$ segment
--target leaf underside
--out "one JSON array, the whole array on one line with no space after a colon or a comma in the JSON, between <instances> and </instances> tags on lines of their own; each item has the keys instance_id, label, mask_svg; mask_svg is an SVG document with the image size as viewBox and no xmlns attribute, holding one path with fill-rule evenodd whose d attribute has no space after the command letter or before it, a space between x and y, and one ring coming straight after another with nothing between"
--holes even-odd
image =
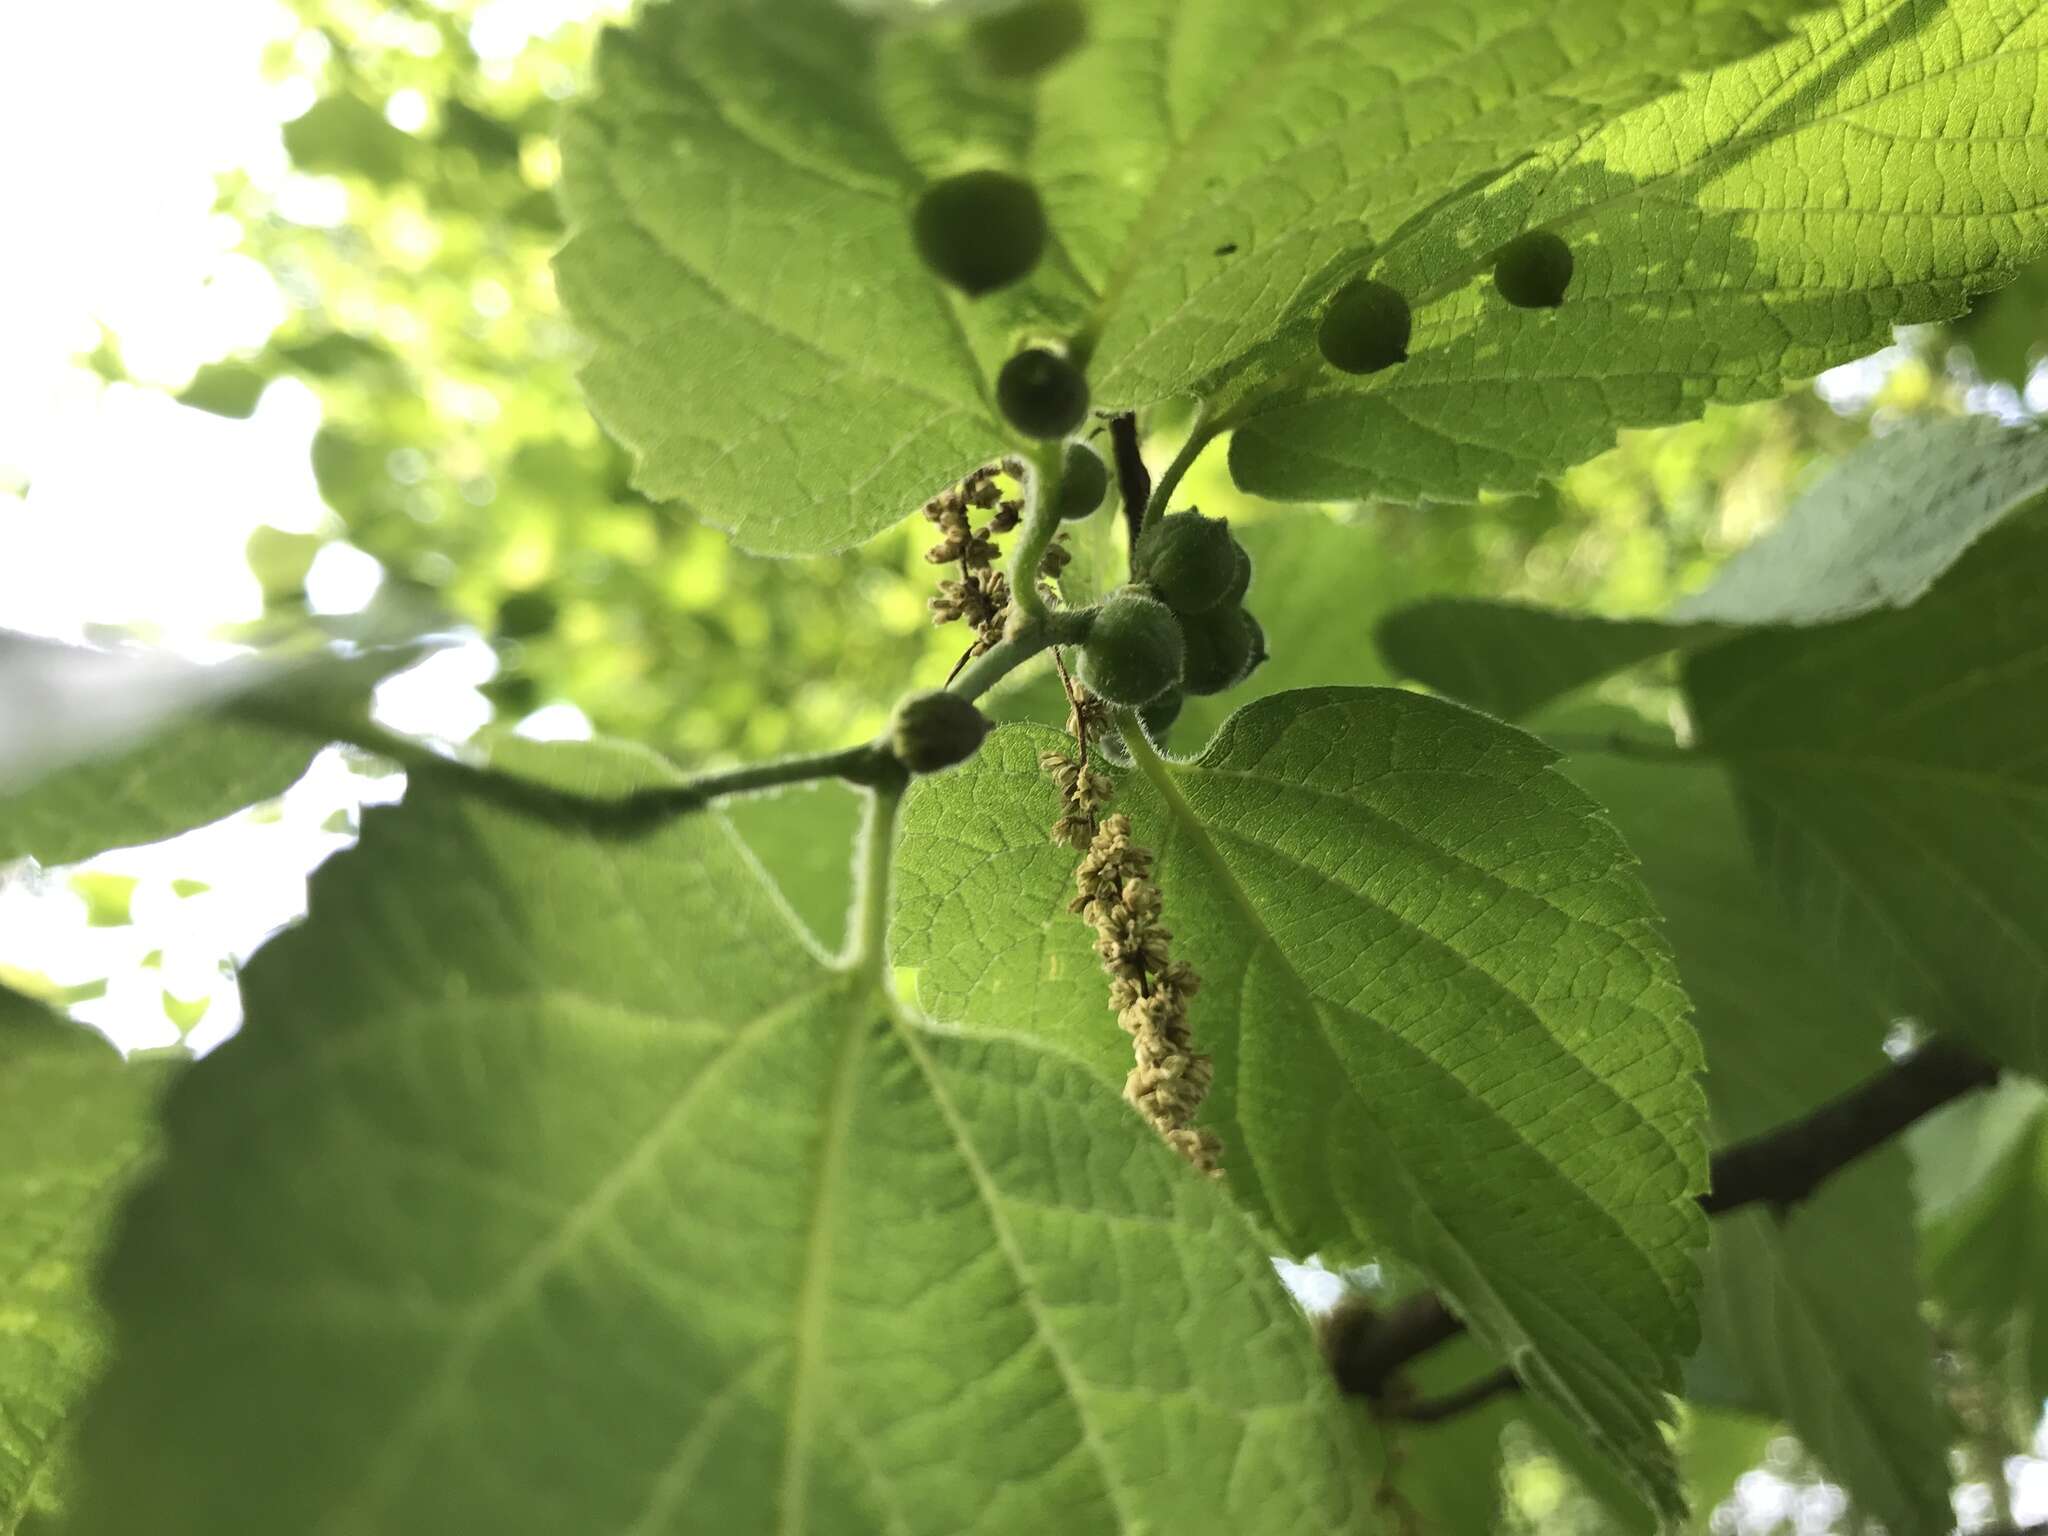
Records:
<instances>
[{"instance_id":1,"label":"leaf underside","mask_svg":"<svg viewBox=\"0 0 2048 1536\"><path fill-rule=\"evenodd\" d=\"M246 973L249 1025L172 1095L166 1169L132 1205L106 1280L119 1360L87 1417L80 1532L509 1533L1123 1531L1148 1521L1269 1533L1370 1530L1371 1468L1268 1261L1240 1217L1085 1074L1038 1048L942 1036L898 1014L872 982L825 964L717 813L690 817L641 844L595 841L468 805L419 773L403 807L368 814L361 846L315 876L309 923L265 948ZM592 793L650 781L648 761L602 748L519 749L528 771Z\"/></svg>"},{"instance_id":2,"label":"leaf underside","mask_svg":"<svg viewBox=\"0 0 2048 1536\"><path fill-rule=\"evenodd\" d=\"M1729 1406L1756 1410L1787 1422L1863 1510L1897 1531L1940 1529L1948 1520L1947 1434L1934 1395L1931 1340L1921 1316L1906 1150L1892 1145L1862 1158L1785 1215L1758 1208L1715 1221L1701 1304L1705 1353L1743 1389ZM1888 1017L1883 1007L1816 960L1779 911L1746 854L1732 798L1720 770L1582 756L1566 769L1610 811L1644 863L1644 875L1666 919L1706 1053L1707 1088L1718 1138L1737 1142L1793 1122L1878 1070ZM1688 1400L1711 1405L1729 1396L1695 1372Z\"/></svg>"},{"instance_id":3,"label":"leaf underside","mask_svg":"<svg viewBox=\"0 0 2048 1536\"><path fill-rule=\"evenodd\" d=\"M162 1058L126 1065L104 1039L0 988L0 1532L12 1534L33 1514L50 1512L61 1500L67 1436L81 1395L106 1361L105 1320L89 1291L88 1275L118 1198L152 1154L157 1144L153 1108L171 1067Z\"/></svg>"},{"instance_id":4,"label":"leaf underside","mask_svg":"<svg viewBox=\"0 0 2048 1536\"><path fill-rule=\"evenodd\" d=\"M1022 338L1068 338L1088 354L1096 407L1117 410L1195 394L1228 404L1239 484L1277 498L1469 499L1482 490L1523 488L1606 447L1618 428L1691 418L1709 403L1756 399L1883 344L1895 323L1949 317L2043 251L2048 167L2014 148L2039 130L2048 21L1997 0L1745 0L1458 0L1420 16L1391 0L1136 0L1090 6L1084 43L1035 79L993 79L972 63L963 25L892 26L821 0L657 4L601 48L597 84L565 129L565 191L573 232L558 269L569 310L596 342L584 383L600 419L636 453L638 484L773 554L842 548L871 536L1013 441L991 404L990 379ZM910 214L932 180L987 165L1031 180L1051 220L1049 252L1027 281L971 302L919 265ZM1329 292L1365 272L1403 291L1415 312L1409 361L1363 380L1319 364L1313 323ZM1490 253L1534 225L1571 240L1575 274L1561 310L1521 311L1492 291Z\"/></svg>"},{"instance_id":5,"label":"leaf underside","mask_svg":"<svg viewBox=\"0 0 2048 1536\"><path fill-rule=\"evenodd\" d=\"M1198 759L1119 777L1113 808L1130 816L1135 840L1154 850L1176 952L1207 979L1190 1014L1198 1047L1214 1055L1217 1080L1202 1117L1222 1135L1231 1185L1293 1251L1393 1252L1425 1271L1495 1351L1580 1421L1663 1507L1677 1502L1658 1419L1693 1339L1690 1298L1704 1226L1692 1199L1706 1176L1695 1040L1650 908L1619 839L1534 740L1465 710L1392 689L1313 689L1262 700L1235 715ZM1117 1083L1131 1064L1084 926L1066 911L1075 856L1046 842L1057 798L1035 759L1062 738L1030 727L1002 728L969 766L915 788L906 812L895 957L917 971L924 1008L968 1031L1041 1040Z\"/></svg>"}]
</instances>

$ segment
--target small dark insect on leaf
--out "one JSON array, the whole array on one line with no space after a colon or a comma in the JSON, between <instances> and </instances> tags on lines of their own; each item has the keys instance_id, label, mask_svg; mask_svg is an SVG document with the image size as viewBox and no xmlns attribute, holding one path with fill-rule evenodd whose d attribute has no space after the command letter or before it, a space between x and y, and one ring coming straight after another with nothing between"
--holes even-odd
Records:
<instances>
[{"instance_id":1,"label":"small dark insect on leaf","mask_svg":"<svg viewBox=\"0 0 2048 1536\"><path fill-rule=\"evenodd\" d=\"M1240 248L1236 242L1227 242L1215 248L1214 255L1219 257L1233 254Z\"/></svg>"}]
</instances>

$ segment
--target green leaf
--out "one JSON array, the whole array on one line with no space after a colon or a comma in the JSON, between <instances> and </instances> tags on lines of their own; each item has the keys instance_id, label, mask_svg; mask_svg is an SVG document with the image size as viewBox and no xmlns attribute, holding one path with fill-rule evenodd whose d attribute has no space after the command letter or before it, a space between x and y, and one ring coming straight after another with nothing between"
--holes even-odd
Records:
<instances>
[{"instance_id":1,"label":"green leaf","mask_svg":"<svg viewBox=\"0 0 2048 1536\"><path fill-rule=\"evenodd\" d=\"M922 182L877 101L879 30L828 0L790 0L769 10L746 0L694 0L646 8L631 33L608 32L598 54L596 91L564 125L565 194L573 235L557 261L563 300L597 345L582 378L593 411L637 455L636 487L732 530L746 547L770 554L843 549L897 522L932 493L1003 451L1008 440L991 407L988 381L1003 358L994 339L978 346L959 305L923 269L911 243L910 212Z\"/></svg>"},{"instance_id":2,"label":"green leaf","mask_svg":"<svg viewBox=\"0 0 2048 1536\"><path fill-rule=\"evenodd\" d=\"M1376 630L1380 654L1396 675L1412 677L1449 696L1506 719L1520 719L1545 704L1612 673L1685 644L1712 641L1728 633L1715 626L1679 626L1656 620L1619 620L1582 615L1525 603L1472 598L1432 598L1389 614Z\"/></svg>"},{"instance_id":3,"label":"green leaf","mask_svg":"<svg viewBox=\"0 0 2048 1536\"><path fill-rule=\"evenodd\" d=\"M0 1532L14 1533L30 1515L55 1506L66 1439L81 1392L107 1361L104 1320L88 1289L87 1278L117 1199L155 1149L154 1103L172 1066L163 1056L127 1064L103 1039L12 992L0 988Z\"/></svg>"},{"instance_id":4,"label":"green leaf","mask_svg":"<svg viewBox=\"0 0 2048 1536\"><path fill-rule=\"evenodd\" d=\"M1482 489L1522 489L1609 446L1617 429L1694 418L1709 404L1756 400L1883 346L1897 324L1947 319L2048 250L2048 161L2014 156L2013 145L2037 130L2048 13L2015 14L2008 0L1846 0L1801 22L1794 37L1765 53L1690 78L1681 90L1586 132L1528 142L1499 175L1417 217L1371 256L1371 275L1409 294L1415 311L1409 362L1362 380L1325 371L1241 408L1230 463L1244 489L1281 498L1470 499ZM1492 250L1533 225L1555 230L1573 243L1577 268L1561 310L1519 310L1501 301L1484 275Z\"/></svg>"},{"instance_id":5,"label":"green leaf","mask_svg":"<svg viewBox=\"0 0 2048 1536\"><path fill-rule=\"evenodd\" d=\"M1205 980L1190 1017L1198 1046L1215 1057L1216 1081L1202 1118L1222 1135L1231 1187L1293 1251L1389 1249L1421 1270L1497 1353L1589 1427L1663 1508L1679 1502L1658 1419L1694 1340L1690 1300L1704 1224L1693 1201L1706 1175L1696 1051L1671 962L1624 847L1590 802L1547 767L1554 755L1532 738L1455 706L1391 689L1317 689L1261 700L1235 715L1199 758L1120 776L1114 806L1154 852L1176 950ZM1131 1063L1084 925L1067 912L1075 855L1047 843L1058 800L1036 757L1063 739L1043 729L1004 727L962 769L914 787L908 804L894 950L929 1013L970 1031L1033 1038L1120 1084Z\"/></svg>"},{"instance_id":6,"label":"green leaf","mask_svg":"<svg viewBox=\"0 0 2048 1536\"><path fill-rule=\"evenodd\" d=\"M678 820L642 841L595 840L489 810L420 771L401 807L367 812L361 844L313 877L310 921L261 950L243 976L249 1024L172 1095L165 1171L132 1205L103 1285L116 1322L117 1359L83 1426L81 1536L276 1531L439 1533L1129 1531L1141 1524L1267 1532L1372 1531L1372 1469L1261 1246L1221 1193L1161 1147L1117 1098L1042 1050L939 1034L896 1012L871 977L824 964L718 812ZM675 779L651 758L615 748L506 745L506 765L591 794Z\"/></svg>"},{"instance_id":7,"label":"green leaf","mask_svg":"<svg viewBox=\"0 0 2048 1536\"><path fill-rule=\"evenodd\" d=\"M301 115L283 124L284 145L296 168L309 174L355 176L382 187L404 180L411 169L418 145L412 137L392 125L378 108L354 95L325 96Z\"/></svg>"},{"instance_id":8,"label":"green leaf","mask_svg":"<svg viewBox=\"0 0 2048 1536\"><path fill-rule=\"evenodd\" d=\"M2005 1392L2005 1407L2022 1435L2030 1435L2048 1389L2048 1094L2031 1082L2011 1081L2001 1084L1995 1099L1969 1106L1975 1119L1999 1118L2012 1123L2010 1132L1997 1137L2000 1153L1966 1196L1931 1217L1922 1230L1928 1285L1944 1316L1973 1354L1989 1368Z\"/></svg>"},{"instance_id":9,"label":"green leaf","mask_svg":"<svg viewBox=\"0 0 2048 1536\"><path fill-rule=\"evenodd\" d=\"M1715 1220L1701 1307L1706 1353L1748 1389L1736 1404L1785 1420L1864 1510L1898 1531L1942 1529L1949 1518L1945 1427L1935 1405L1931 1339L1920 1318L1913 1213L1905 1148L1892 1145L1859 1160L1785 1215L1754 1208ZM1880 1069L1886 1010L1817 960L1777 907L1743 850L1739 821L1724 777L1714 766L1651 765L1583 755L1568 771L1610 811L1644 865L1644 877L1664 914L1707 1057L1706 1087L1720 1140L1739 1141L1791 1123ZM1696 1378L1689 1396L1715 1401Z\"/></svg>"},{"instance_id":10,"label":"green leaf","mask_svg":"<svg viewBox=\"0 0 2048 1536\"><path fill-rule=\"evenodd\" d=\"M861 797L843 783L823 782L730 801L726 810L736 830L824 951L835 954L844 943L852 900L854 841L860 818Z\"/></svg>"},{"instance_id":11,"label":"green leaf","mask_svg":"<svg viewBox=\"0 0 2048 1536\"><path fill-rule=\"evenodd\" d=\"M1817 625L1913 604L1988 530L2048 494L2048 431L2009 429L1980 417L1920 422L1864 444L1793 505L1777 528L1733 557L1705 589L1675 606L1671 621L1606 619L1516 603L1444 598L1418 603L1389 616L1377 632L1382 653L1393 667L1465 702L1511 719L1622 668L1675 649L1697 649L1732 637L1748 627Z\"/></svg>"},{"instance_id":12,"label":"green leaf","mask_svg":"<svg viewBox=\"0 0 2048 1536\"><path fill-rule=\"evenodd\" d=\"M230 419L247 419L253 415L262 394L270 381L270 376L261 370L243 362L226 361L201 365L187 385L176 397L180 404Z\"/></svg>"},{"instance_id":13,"label":"green leaf","mask_svg":"<svg viewBox=\"0 0 2048 1536\"><path fill-rule=\"evenodd\" d=\"M276 663L252 658L203 668L160 653L94 651L0 631L0 717L34 724L0 739L0 864L28 855L47 867L77 861L106 849L155 842L280 794L300 777L323 743L310 724L326 711L359 713L376 682L417 658L417 648ZM285 731L222 714L243 699L277 697L308 719L308 731Z\"/></svg>"},{"instance_id":14,"label":"green leaf","mask_svg":"<svg viewBox=\"0 0 2048 1536\"><path fill-rule=\"evenodd\" d=\"M1885 1005L1939 1030L1966 1035L1994 1056L2029 1071L2048 1067L2048 833L2048 719L2034 704L2048 680L2048 522L2030 517L2007 525L1981 541L1914 607L1805 631L1761 632L1696 655L1684 671L1701 749L1723 760L1738 788L1752 843L1805 936L1845 974L1866 977Z\"/></svg>"},{"instance_id":15,"label":"green leaf","mask_svg":"<svg viewBox=\"0 0 2048 1536\"><path fill-rule=\"evenodd\" d=\"M562 295L597 347L583 378L596 414L638 456L638 487L730 528L748 548L777 553L841 548L870 536L1012 441L990 404L990 380L1022 338L1070 338L1089 350L1099 406L1156 402L1264 359L1277 332L1299 327L1337 272L1457 191L1469 200L1507 167L1673 85L1681 71L1754 50L1809 0L1571 0L1562 6L1483 0L1449 29L1407 27L1383 0L1299 1L1248 9L1235 0L1156 0L1089 7L1085 41L1034 78L995 79L980 64L968 26L892 27L823 0L696 0L652 7L600 48L596 88L565 129L565 189L573 236L558 261ZM911 212L928 182L986 167L1031 180L1051 217L1052 247L1029 279L980 301L966 301L923 270L910 235ZM1301 336L1281 336L1288 362L1310 354Z\"/></svg>"}]
</instances>

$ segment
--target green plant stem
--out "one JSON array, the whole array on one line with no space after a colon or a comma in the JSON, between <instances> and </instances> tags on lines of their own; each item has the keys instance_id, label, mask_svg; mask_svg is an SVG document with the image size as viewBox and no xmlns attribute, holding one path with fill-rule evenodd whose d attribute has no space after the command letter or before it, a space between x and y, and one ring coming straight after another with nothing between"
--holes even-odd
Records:
<instances>
[{"instance_id":1,"label":"green plant stem","mask_svg":"<svg viewBox=\"0 0 2048 1536\"><path fill-rule=\"evenodd\" d=\"M970 700L977 699L1002 678L1031 657L1055 645L1083 642L1093 622L1095 610L1091 608L1046 610L1035 616L1023 612L1014 617L1005 639L963 668L950 685L950 691Z\"/></svg>"},{"instance_id":2,"label":"green plant stem","mask_svg":"<svg viewBox=\"0 0 2048 1536\"><path fill-rule=\"evenodd\" d=\"M1059 525L1058 505L1060 481L1064 466L1064 444L1051 443L1038 446L1030 454L1030 467L1025 486L1025 503L1018 536L1012 547L1007 573L1012 607L1031 618L1044 618L1049 610L1038 585L1039 570Z\"/></svg>"},{"instance_id":3,"label":"green plant stem","mask_svg":"<svg viewBox=\"0 0 2048 1536\"><path fill-rule=\"evenodd\" d=\"M1163 517L1174 493L1188 470L1213 440L1220 429L1220 424L1214 422L1205 414L1198 414L1183 444L1154 486L1145 512L1144 525L1149 528Z\"/></svg>"},{"instance_id":4,"label":"green plant stem","mask_svg":"<svg viewBox=\"0 0 2048 1536\"><path fill-rule=\"evenodd\" d=\"M254 723L327 742L341 742L391 760L410 773L436 776L465 793L525 816L602 835L636 835L724 796L816 779L839 778L860 785L900 785L905 773L884 743L872 742L831 752L789 758L696 775L677 783L652 786L619 796L586 795L451 757L416 739L396 733L372 721L337 719L298 709L288 700L257 695L229 704L225 713Z\"/></svg>"},{"instance_id":5,"label":"green plant stem","mask_svg":"<svg viewBox=\"0 0 2048 1536\"><path fill-rule=\"evenodd\" d=\"M872 787L868 796L859 842L856 903L847 965L856 977L880 988L885 982L890 883L892 874L895 824L907 781L901 778Z\"/></svg>"}]
</instances>

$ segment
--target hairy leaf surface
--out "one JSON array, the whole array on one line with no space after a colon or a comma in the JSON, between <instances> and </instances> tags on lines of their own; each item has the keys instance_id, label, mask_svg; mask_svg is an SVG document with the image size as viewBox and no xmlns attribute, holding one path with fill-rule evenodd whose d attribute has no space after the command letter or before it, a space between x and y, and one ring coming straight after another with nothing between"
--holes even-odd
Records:
<instances>
[{"instance_id":1,"label":"hairy leaf surface","mask_svg":"<svg viewBox=\"0 0 2048 1536\"><path fill-rule=\"evenodd\" d=\"M1199 758L1120 776L1114 806L1155 853L1175 950L1203 975L1191 1022L1218 1075L1203 1118L1222 1135L1231 1186L1298 1253L1329 1245L1386 1247L1422 1269L1496 1351L1582 1422L1662 1505L1677 1499L1658 1420L1693 1336L1690 1298L1704 1225L1692 1200L1706 1174L1696 1048L1669 958L1626 850L1589 801L1548 768L1554 755L1530 737L1457 707L1392 689L1312 689L1261 700L1234 716ZM1057 734L1007 726L966 767L914 789L907 814L895 957L918 969L919 998L935 1016L976 1032L1041 1039L1119 1083L1131 1063L1084 926L1066 911L1076 855L1046 842L1057 798L1035 759Z\"/></svg>"},{"instance_id":2,"label":"hairy leaf surface","mask_svg":"<svg viewBox=\"0 0 2048 1536\"><path fill-rule=\"evenodd\" d=\"M1948 1518L1947 1435L1933 1395L1932 1342L1920 1317L1913 1209L1905 1148L1892 1145L1858 1160L1785 1215L1755 1208L1715 1220L1701 1308L1706 1350L1747 1389L1735 1404L1784 1419L1866 1512L1898 1531L1940 1529ZM1647 765L1585 754L1566 765L1574 778L1610 810L1644 864L1644 875L1666 919L1706 1053L1708 1095L1718 1138L1736 1142L1789 1124L1881 1068L1885 1009L1811 956L1749 861L1725 777L1714 766ZM1694 1380L1694 1400L1726 1398Z\"/></svg>"},{"instance_id":3,"label":"hairy leaf surface","mask_svg":"<svg viewBox=\"0 0 2048 1536\"><path fill-rule=\"evenodd\" d=\"M128 1064L100 1037L5 989L0 989L0 1532L11 1536L33 1513L47 1513L59 1502L59 1470L80 1396L107 1359L105 1319L89 1291L89 1271L101 1245L116 1202L157 1146L154 1106L172 1065L169 1056Z\"/></svg>"},{"instance_id":4,"label":"hairy leaf surface","mask_svg":"<svg viewBox=\"0 0 2048 1536\"><path fill-rule=\"evenodd\" d=\"M2048 249L2048 157L2037 152L2048 118L2048 12L2009 0L1847 0L1805 20L1782 46L1704 74L1595 130L1536 144L1469 198L1451 199L1376 253L1372 274L1409 294L1416 310L1408 363L1362 380L1325 372L1253 404L1231 447L1238 483L1262 495L1308 499L1373 494L1396 499L1469 499L1481 489L1521 489L1610 445L1616 429L1693 418L1708 404L1757 400L1884 345L1894 325L1950 318ZM1483 276L1489 252L1526 226L1551 228L1572 242L1576 269L1562 309L1520 310L1503 303Z\"/></svg>"},{"instance_id":5,"label":"hairy leaf surface","mask_svg":"<svg viewBox=\"0 0 2048 1536\"><path fill-rule=\"evenodd\" d=\"M1146 1523L1296 1533L1369 1530L1370 1473L1296 1314L1244 1220L1085 1074L1040 1049L940 1035L898 1015L872 979L825 964L718 813L689 817L643 842L595 840L464 803L423 772L401 807L367 814L362 844L314 878L309 922L262 951L246 972L249 1025L172 1095L166 1170L133 1204L104 1286L117 1324L118 1364L95 1400L84 1434L83 1532L507 1533L1125 1531ZM671 777L650 760L605 748L518 749L508 765L593 793Z\"/></svg>"},{"instance_id":6,"label":"hairy leaf surface","mask_svg":"<svg viewBox=\"0 0 2048 1536\"><path fill-rule=\"evenodd\" d=\"M598 416L638 457L637 484L775 553L843 548L893 524L935 490L1015 443L991 403L990 380L1021 338L1066 338L1089 354L1096 405L1122 408L1265 375L1312 357L1311 309L1376 250L1488 205L1488 188L1549 145L1554 158L1617 113L1674 88L1681 72L1761 48L1813 0L1457 0L1420 22L1391 0L1118 0L1088 5L1085 41L1032 79L996 79L977 61L964 25L893 26L826 0L692 0L651 7L601 48L596 87L565 130L566 195L574 234L558 265L565 302L597 344L583 381ZM1034 184L1050 217L1051 244L1034 274L1016 286L970 302L923 269L911 235L911 213L929 182L981 167L1005 170Z\"/></svg>"}]
</instances>

